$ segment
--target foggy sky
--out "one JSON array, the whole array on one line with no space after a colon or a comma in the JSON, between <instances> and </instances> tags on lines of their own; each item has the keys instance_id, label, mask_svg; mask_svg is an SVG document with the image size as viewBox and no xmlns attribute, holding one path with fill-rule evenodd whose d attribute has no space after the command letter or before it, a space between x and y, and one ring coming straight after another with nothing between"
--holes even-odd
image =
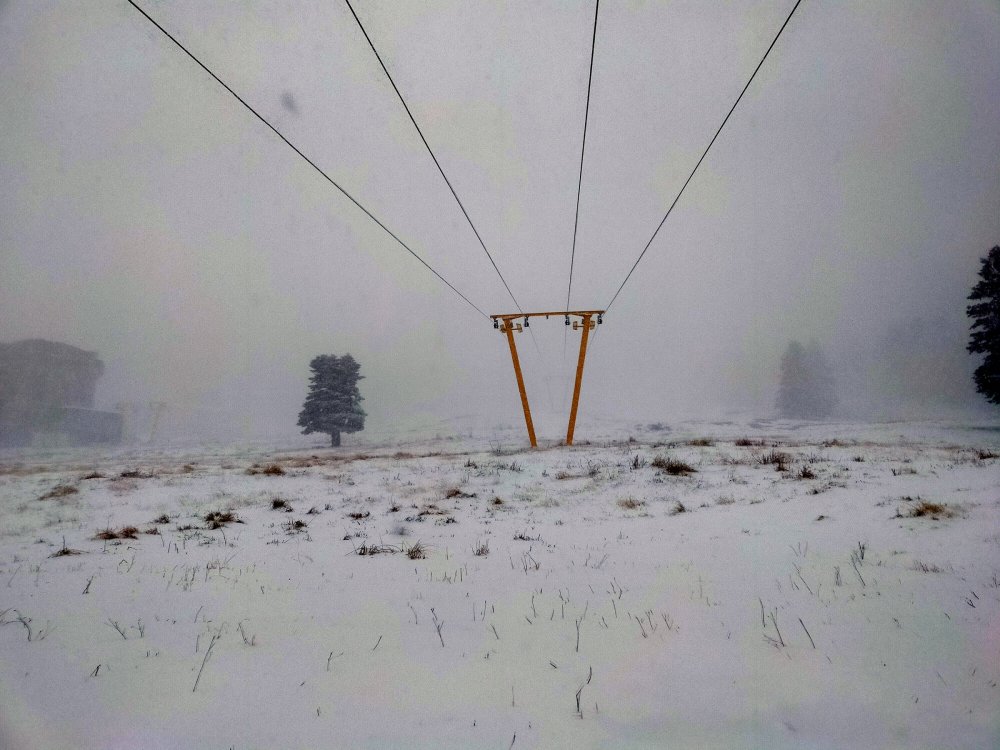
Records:
<instances>
[{"instance_id":1,"label":"foggy sky","mask_svg":"<svg viewBox=\"0 0 1000 750\"><path fill-rule=\"evenodd\" d=\"M370 427L388 429L466 413L516 423L521 419L507 348L499 334L284 145L124 1L7 0L0 11L0 342L40 336L98 351L108 368L98 393L107 408L122 400L165 400L178 429L225 429L234 435L293 435L312 355L351 352L361 364ZM1000 240L1000 8L996 2L823 2L805 0L601 328L588 357L581 416L638 419L772 410L778 359L789 339L818 340L843 372L843 391L865 381L856 368L893 326L916 316L933 324L927 352L948 368L966 367L964 302L983 254ZM592 2L356 1L355 7L523 310L560 309L565 305L593 16ZM145 0L142 7L487 314L516 310L423 146L345 4ZM598 26L571 306L591 309L608 303L794 3L790 2L605 2ZM577 339L555 319L518 338L532 404L549 438L562 430Z\"/></svg>"}]
</instances>

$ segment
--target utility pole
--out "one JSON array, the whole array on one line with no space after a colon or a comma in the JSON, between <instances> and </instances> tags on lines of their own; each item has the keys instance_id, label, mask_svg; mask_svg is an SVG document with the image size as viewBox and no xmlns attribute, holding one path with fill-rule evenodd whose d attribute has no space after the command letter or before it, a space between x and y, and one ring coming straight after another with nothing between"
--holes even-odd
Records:
<instances>
[{"instance_id":1,"label":"utility pole","mask_svg":"<svg viewBox=\"0 0 1000 750\"><path fill-rule=\"evenodd\" d=\"M589 310L585 311L557 311L492 315L495 329L506 335L508 342L530 443L532 447L537 447L537 443L528 400L514 338L514 332L523 332L524 327L529 327L529 318L538 317L563 316L565 325L569 326L571 316L581 319L572 321L572 330L582 330L573 397L565 444L572 445L574 434L589 334L597 324L603 323L604 310Z\"/></svg>"},{"instance_id":2,"label":"utility pole","mask_svg":"<svg viewBox=\"0 0 1000 750\"><path fill-rule=\"evenodd\" d=\"M508 341L525 420L531 447L537 447L536 439L527 396L514 338L515 325L510 321L506 321L502 329L506 334ZM516 324L516 330L519 332L523 330L521 324Z\"/></svg>"}]
</instances>

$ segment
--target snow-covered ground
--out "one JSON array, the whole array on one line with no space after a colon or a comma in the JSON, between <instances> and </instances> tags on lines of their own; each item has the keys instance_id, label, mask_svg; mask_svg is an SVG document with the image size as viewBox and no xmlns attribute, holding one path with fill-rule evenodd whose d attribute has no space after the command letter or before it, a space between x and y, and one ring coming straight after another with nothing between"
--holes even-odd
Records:
<instances>
[{"instance_id":1,"label":"snow-covered ground","mask_svg":"<svg viewBox=\"0 0 1000 750\"><path fill-rule=\"evenodd\" d=\"M578 431L591 444L524 450L518 432L390 445L281 451L272 449L49 454L0 459L0 748L666 748L1000 748L1000 432L936 424L840 425L689 423L666 429L610 427ZM99 539L132 525L136 538Z\"/></svg>"}]
</instances>

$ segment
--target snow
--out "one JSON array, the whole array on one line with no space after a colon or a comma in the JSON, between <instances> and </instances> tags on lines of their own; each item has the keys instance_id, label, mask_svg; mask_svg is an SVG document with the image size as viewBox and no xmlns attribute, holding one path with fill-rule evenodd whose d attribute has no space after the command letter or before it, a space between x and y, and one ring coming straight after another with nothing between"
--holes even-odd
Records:
<instances>
[{"instance_id":1,"label":"snow","mask_svg":"<svg viewBox=\"0 0 1000 750\"><path fill-rule=\"evenodd\" d=\"M177 449L6 456L0 469L0 748L615 747L983 748L1000 746L1000 458L1000 432L943 424L852 424L682 423L669 432L594 422L577 429L591 444L526 450L518 432L327 448ZM672 477L650 465L657 455L688 462L696 472ZM229 508L240 520L207 530L205 514ZM137 539L98 540L98 531L136 525ZM921 500L946 505L943 514L909 517ZM770 450L787 453L787 472L758 460ZM38 499L60 485L79 492ZM386 548L384 554L357 555L362 545ZM427 550L424 559L405 554L417 542ZM283 475L247 472L280 465ZM81 554L54 556L64 546ZM804 465L817 476L797 478ZM284 499L293 511L271 507Z\"/></svg>"}]
</instances>

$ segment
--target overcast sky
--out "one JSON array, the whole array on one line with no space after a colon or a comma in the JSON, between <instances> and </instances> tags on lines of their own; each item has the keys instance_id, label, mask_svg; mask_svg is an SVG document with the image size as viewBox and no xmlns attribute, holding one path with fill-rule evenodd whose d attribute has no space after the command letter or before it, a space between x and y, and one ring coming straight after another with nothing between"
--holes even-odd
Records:
<instances>
[{"instance_id":1,"label":"overcast sky","mask_svg":"<svg viewBox=\"0 0 1000 750\"><path fill-rule=\"evenodd\" d=\"M105 407L124 400L167 402L175 424L225 425L241 434L293 435L313 354L352 352L362 365L369 423L380 429L463 414L521 420L506 343L480 315L429 273L123 0L0 0L0 341L40 336L98 351L108 368L99 393ZM840 366L914 315L932 321L945 348L963 355L965 298L984 252L1000 241L1000 4L994 1L852 2L805 0L602 326L588 358L581 415L647 420L772 408L778 358L790 338L817 339ZM566 303L594 3L356 0L354 6L523 310L561 309ZM512 302L434 166L345 4L336 2L141 1L143 8L486 313L515 311ZM676 2L605 0L600 7L571 307L600 309L608 303L794 3L789 1ZM519 337L532 401L542 427L558 437L568 406L566 393L578 339L554 319Z\"/></svg>"}]
</instances>

